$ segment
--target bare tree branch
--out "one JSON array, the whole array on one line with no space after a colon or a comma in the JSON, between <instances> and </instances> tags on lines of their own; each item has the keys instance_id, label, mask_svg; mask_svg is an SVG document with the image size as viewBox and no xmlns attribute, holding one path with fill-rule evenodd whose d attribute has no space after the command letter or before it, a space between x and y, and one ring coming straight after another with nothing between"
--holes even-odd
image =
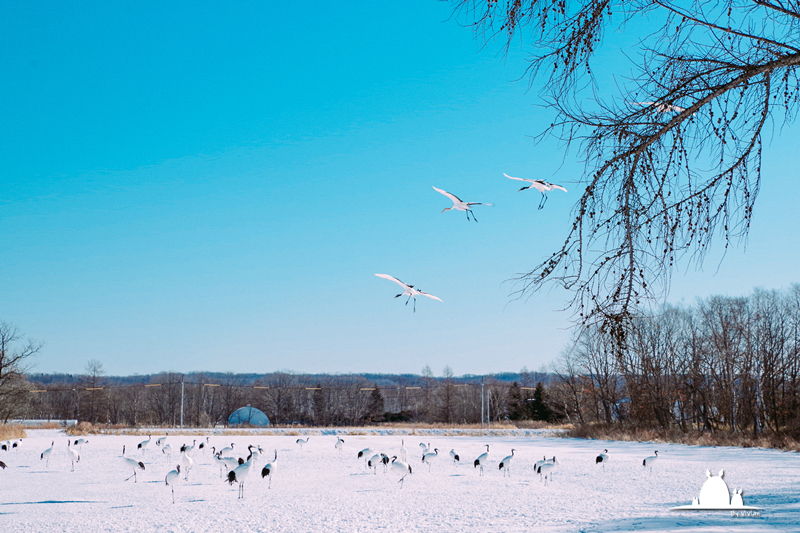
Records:
<instances>
[{"instance_id":1,"label":"bare tree branch","mask_svg":"<svg viewBox=\"0 0 800 533\"><path fill-rule=\"evenodd\" d=\"M768 120L781 116L786 124L792 121L800 100L798 72L800 65L800 9L796 3L745 0L691 1L679 6L666 0L613 1L605 0L515 1L501 5L493 0L458 0L455 15L470 18L478 36L506 34L506 51L516 36L529 38L534 49L527 71L554 112L554 121L538 138L555 137L567 148L578 144L586 169L583 193L573 209L573 221L562 246L534 268L517 276L517 297L526 296L551 282L573 291L572 305L580 324L598 323L624 341L624 324L637 314L642 303L666 294L676 262L701 265L715 236L722 236L726 249L732 239L746 237L761 181L762 132ZM600 84L589 64L601 42L604 29L614 18L630 29L643 16L662 21L659 32L643 36L639 57L633 57L637 70L616 101L608 103L598 99L594 90ZM583 92L592 90L591 101Z\"/></svg>"}]
</instances>

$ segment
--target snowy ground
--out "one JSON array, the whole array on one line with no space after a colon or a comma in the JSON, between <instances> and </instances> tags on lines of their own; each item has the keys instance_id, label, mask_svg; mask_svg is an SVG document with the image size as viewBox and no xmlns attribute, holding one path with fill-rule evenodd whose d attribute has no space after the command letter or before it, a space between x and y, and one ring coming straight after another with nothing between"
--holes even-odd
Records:
<instances>
[{"instance_id":1,"label":"snowy ground","mask_svg":"<svg viewBox=\"0 0 800 533\"><path fill-rule=\"evenodd\" d=\"M295 444L296 436L212 436L210 445L220 448L234 442L240 452L249 444L261 445L266 452L246 482L244 500L237 500L237 487L224 482L208 451L197 449L189 480L175 487L175 505L163 477L179 462L178 452L167 458L154 446L156 435L145 454L135 449L142 436L89 436L74 472L70 472L66 434L57 430L30 430L18 449L0 454L8 468L0 472L0 532L169 531L344 531L566 531L800 531L800 455L772 450L704 447L659 444L588 441L558 438L502 436L478 437L429 436L424 440L441 451L430 470L420 462L419 436L344 436L345 446L340 454L333 448L337 438L327 435L312 436L302 450ZM708 467L715 474L723 468L730 489L743 488L745 504L765 508L760 517L734 517L725 512L679 513L668 511L673 506L688 504L699 494ZM400 488L398 474L368 471L356 453L367 446L391 455L397 454L403 437L414 472ZM561 464L547 487L533 471L534 461L554 454ZM147 464L137 483L122 481L132 473L120 456L124 444L129 455ZM270 490L259 471L278 449L278 464ZM490 443L490 464L482 478L471 463L485 448ZM517 451L508 477L503 477L496 465L513 447ZM642 467L642 459L657 449L661 457L651 473ZM604 469L593 461L601 450L609 448L610 461ZM198 437L172 435L167 439L175 448ZM38 456L54 440L56 444L48 466ZM447 454L454 447L463 462L454 467Z\"/></svg>"}]
</instances>

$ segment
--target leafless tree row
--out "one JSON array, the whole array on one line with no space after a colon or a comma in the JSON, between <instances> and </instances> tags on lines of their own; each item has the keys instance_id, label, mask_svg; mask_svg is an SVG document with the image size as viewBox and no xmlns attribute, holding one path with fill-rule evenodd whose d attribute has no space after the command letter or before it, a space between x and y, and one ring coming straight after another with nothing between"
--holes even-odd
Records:
<instances>
[{"instance_id":1,"label":"leafless tree row","mask_svg":"<svg viewBox=\"0 0 800 533\"><path fill-rule=\"evenodd\" d=\"M599 327L583 331L573 350L564 353L556 365L557 385L551 389L554 404L566 416L583 423L597 421L611 424L625 421L651 427L758 433L765 431L800 436L800 285L795 285L785 292L757 290L747 298L714 296L700 301L692 307L665 306L657 316L635 319L626 333L626 343L621 346Z\"/></svg>"},{"instance_id":2,"label":"leafless tree row","mask_svg":"<svg viewBox=\"0 0 800 533\"><path fill-rule=\"evenodd\" d=\"M471 379L455 378L449 366L438 379L427 366L421 376L387 376L381 385L360 375L302 375L280 372L266 375L253 383L245 383L242 377L232 374L223 380L195 375L188 383L181 374L163 373L146 383L119 386L111 385L98 361L90 361L86 368L87 372L77 383L51 383L44 389L36 389L37 383L28 384L27 390L47 390L40 393L30 391L18 415L28 418L61 420L70 419L98 423L176 427L181 423L181 390L183 386L183 425L189 427L206 427L226 423L229 415L239 407L250 405L265 412L274 425L348 426L392 422L412 422L458 424L480 423L482 414L490 422L549 418L551 411L544 407L547 400L545 390L539 381L546 378L544 374L522 371L520 380L512 383L489 377Z\"/></svg>"}]
</instances>

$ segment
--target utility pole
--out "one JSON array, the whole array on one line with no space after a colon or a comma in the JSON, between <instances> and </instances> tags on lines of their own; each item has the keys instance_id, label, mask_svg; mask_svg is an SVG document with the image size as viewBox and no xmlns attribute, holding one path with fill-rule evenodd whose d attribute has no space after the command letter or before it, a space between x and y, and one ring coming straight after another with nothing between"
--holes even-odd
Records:
<instances>
[{"instance_id":1,"label":"utility pole","mask_svg":"<svg viewBox=\"0 0 800 533\"><path fill-rule=\"evenodd\" d=\"M486 405L487 429L490 429L490 399L491 391L488 391L486 398Z\"/></svg>"},{"instance_id":2,"label":"utility pole","mask_svg":"<svg viewBox=\"0 0 800 533\"><path fill-rule=\"evenodd\" d=\"M483 431L484 427L484 385L483 380L482 378L481 387L481 428Z\"/></svg>"},{"instance_id":3,"label":"utility pole","mask_svg":"<svg viewBox=\"0 0 800 533\"><path fill-rule=\"evenodd\" d=\"M181 400L180 423L180 428L183 429L184 421L184 387L185 383L184 382L185 377L182 373L181 390Z\"/></svg>"}]
</instances>

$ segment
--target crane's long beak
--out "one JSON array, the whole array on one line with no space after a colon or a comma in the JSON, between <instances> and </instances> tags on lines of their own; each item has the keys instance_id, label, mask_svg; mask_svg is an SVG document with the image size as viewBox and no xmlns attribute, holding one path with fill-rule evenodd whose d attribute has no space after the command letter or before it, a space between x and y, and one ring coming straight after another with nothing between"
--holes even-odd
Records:
<instances>
[{"instance_id":1,"label":"crane's long beak","mask_svg":"<svg viewBox=\"0 0 800 533\"><path fill-rule=\"evenodd\" d=\"M443 213L453 208L446 208L444 209L443 209L442 213Z\"/></svg>"}]
</instances>

